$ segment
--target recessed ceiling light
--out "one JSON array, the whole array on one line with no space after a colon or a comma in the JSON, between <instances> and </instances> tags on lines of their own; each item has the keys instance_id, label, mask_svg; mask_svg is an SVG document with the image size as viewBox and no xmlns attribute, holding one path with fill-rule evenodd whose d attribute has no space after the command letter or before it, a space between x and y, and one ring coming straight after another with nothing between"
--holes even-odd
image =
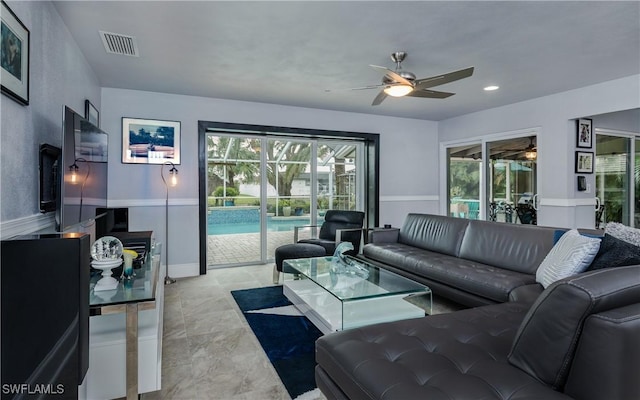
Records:
<instances>
[{"instance_id":1,"label":"recessed ceiling light","mask_svg":"<svg viewBox=\"0 0 640 400\"><path fill-rule=\"evenodd\" d=\"M484 88L485 91L494 91L500 88L498 87L500 86L493 85L491 85Z\"/></svg>"}]
</instances>

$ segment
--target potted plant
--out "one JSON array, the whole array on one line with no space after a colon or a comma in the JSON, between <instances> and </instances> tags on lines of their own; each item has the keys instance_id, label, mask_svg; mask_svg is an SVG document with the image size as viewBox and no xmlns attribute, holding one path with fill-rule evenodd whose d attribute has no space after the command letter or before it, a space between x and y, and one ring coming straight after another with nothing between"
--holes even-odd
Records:
<instances>
[{"instance_id":1,"label":"potted plant","mask_svg":"<svg viewBox=\"0 0 640 400\"><path fill-rule=\"evenodd\" d=\"M280 204L282 208L282 215L286 217L290 216L291 214L291 210L290 201L288 200L280 200Z\"/></svg>"},{"instance_id":2,"label":"potted plant","mask_svg":"<svg viewBox=\"0 0 640 400\"><path fill-rule=\"evenodd\" d=\"M234 197L239 196L239 191L235 188L230 186L225 188L219 185L214 192L214 197L222 197L224 206L235 206L235 201ZM216 199L217 204L218 199Z\"/></svg>"}]
</instances>

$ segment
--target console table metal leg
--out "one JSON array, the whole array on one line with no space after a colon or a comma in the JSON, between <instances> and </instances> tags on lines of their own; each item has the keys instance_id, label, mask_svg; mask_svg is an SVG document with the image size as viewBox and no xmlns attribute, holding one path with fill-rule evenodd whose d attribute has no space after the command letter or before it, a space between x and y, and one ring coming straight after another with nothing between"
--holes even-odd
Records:
<instances>
[{"instance_id":1,"label":"console table metal leg","mask_svg":"<svg viewBox=\"0 0 640 400\"><path fill-rule=\"evenodd\" d=\"M138 400L138 303L130 303L126 305L126 400Z\"/></svg>"}]
</instances>

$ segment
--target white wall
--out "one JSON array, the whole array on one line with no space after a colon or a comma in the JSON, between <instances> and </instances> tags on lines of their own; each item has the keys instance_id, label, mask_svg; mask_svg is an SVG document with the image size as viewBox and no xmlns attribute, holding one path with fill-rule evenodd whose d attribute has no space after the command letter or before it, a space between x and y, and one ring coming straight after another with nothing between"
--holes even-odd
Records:
<instances>
[{"instance_id":1,"label":"white wall","mask_svg":"<svg viewBox=\"0 0 640 400\"><path fill-rule=\"evenodd\" d=\"M53 212L42 216L39 212L39 190L38 153L40 144L47 143L60 147L62 140L62 124L63 106L67 105L84 115L84 99L88 99L100 109L100 89L98 80L52 4L48 2L7 1L8 5L30 31L30 104L26 107L4 95L0 96L1 131L0 138L0 180L1 184L0 199L0 218L3 238L49 226L53 223Z\"/></svg>"},{"instance_id":2,"label":"white wall","mask_svg":"<svg viewBox=\"0 0 640 400\"><path fill-rule=\"evenodd\" d=\"M592 116L588 117L593 119L593 125L595 129L599 128L634 133L640 133L640 109L631 109L633 110L628 110Z\"/></svg>"},{"instance_id":3,"label":"white wall","mask_svg":"<svg viewBox=\"0 0 640 400\"><path fill-rule=\"evenodd\" d=\"M121 117L129 117L181 121L181 164L178 168L180 181L178 187L170 189L169 264L171 277L198 274L198 223L198 120L304 128L379 133L381 150L380 159L380 222L399 226L408 212L437 212L438 168L437 126L435 122L254 103L109 88L103 88L101 118L103 129L109 133L109 207L130 207L130 230L154 230L157 240L165 241L164 217L165 189L160 177L160 165L121 164Z\"/></svg>"},{"instance_id":4,"label":"white wall","mask_svg":"<svg viewBox=\"0 0 640 400\"><path fill-rule=\"evenodd\" d=\"M438 129L440 142L500 133L536 127L540 127L540 134L538 138L538 191L541 203L539 211L538 224L545 225L571 227L594 227L593 211L594 193L576 192L576 175L574 171L574 156L576 141L575 119L587 116L633 109L640 107L640 76L636 75L582 88L441 121ZM587 175L588 183L595 187L595 175Z\"/></svg>"}]
</instances>

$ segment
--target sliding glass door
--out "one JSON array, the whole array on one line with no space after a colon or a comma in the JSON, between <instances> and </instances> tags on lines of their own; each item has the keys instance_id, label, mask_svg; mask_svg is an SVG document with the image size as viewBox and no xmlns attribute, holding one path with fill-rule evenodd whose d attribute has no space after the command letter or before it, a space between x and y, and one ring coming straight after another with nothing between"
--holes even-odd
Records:
<instances>
[{"instance_id":1,"label":"sliding glass door","mask_svg":"<svg viewBox=\"0 0 640 400\"><path fill-rule=\"evenodd\" d=\"M352 140L322 140L310 138L223 133L211 133L207 135L208 150L207 191L207 267L242 265L265 262L273 259L275 249L283 244L292 243L294 227L308 225L321 226L326 209L365 210L363 169L358 162L364 152L364 143Z\"/></svg>"},{"instance_id":2,"label":"sliding glass door","mask_svg":"<svg viewBox=\"0 0 640 400\"><path fill-rule=\"evenodd\" d=\"M537 213L535 201L537 191L536 172L537 152L535 135L526 137L514 138L487 142L488 164L487 205L489 210L488 219L494 221L512 223L537 224Z\"/></svg>"},{"instance_id":3,"label":"sliding glass door","mask_svg":"<svg viewBox=\"0 0 640 400\"><path fill-rule=\"evenodd\" d=\"M263 139L266 143L266 184L268 189L266 194L267 212L267 229L265 233L267 244L267 257L273 256L276 248L287 243L292 243L294 226L311 225L311 193L309 189L314 179L311 173L311 163L312 153L315 148L314 142L307 140L293 140L282 138L276 139Z\"/></svg>"},{"instance_id":4,"label":"sliding glass door","mask_svg":"<svg viewBox=\"0 0 640 400\"><path fill-rule=\"evenodd\" d=\"M470 219L479 219L481 207L482 169L482 145L480 143L451 147L447 149L447 176L448 209L451 216Z\"/></svg>"},{"instance_id":5,"label":"sliding glass door","mask_svg":"<svg viewBox=\"0 0 640 400\"><path fill-rule=\"evenodd\" d=\"M537 158L536 133L529 130L505 139L488 140L445 146L447 161L447 209L450 216L471 219L485 219L499 222L531 224L537 224Z\"/></svg>"},{"instance_id":6,"label":"sliding glass door","mask_svg":"<svg viewBox=\"0 0 640 400\"><path fill-rule=\"evenodd\" d=\"M257 138L223 135L211 135L207 137L208 147L207 192L208 190L207 206L208 264L235 264L259 261L261 250L262 197L261 139ZM241 237L242 241L236 241Z\"/></svg>"},{"instance_id":7,"label":"sliding glass door","mask_svg":"<svg viewBox=\"0 0 640 400\"><path fill-rule=\"evenodd\" d=\"M640 222L638 218L639 194L638 145L639 139L629 135L599 130L596 134L596 158L595 162L596 182L596 195L602 208L602 213L600 223L601 228L610 222L616 222L631 226L639 226Z\"/></svg>"}]
</instances>

